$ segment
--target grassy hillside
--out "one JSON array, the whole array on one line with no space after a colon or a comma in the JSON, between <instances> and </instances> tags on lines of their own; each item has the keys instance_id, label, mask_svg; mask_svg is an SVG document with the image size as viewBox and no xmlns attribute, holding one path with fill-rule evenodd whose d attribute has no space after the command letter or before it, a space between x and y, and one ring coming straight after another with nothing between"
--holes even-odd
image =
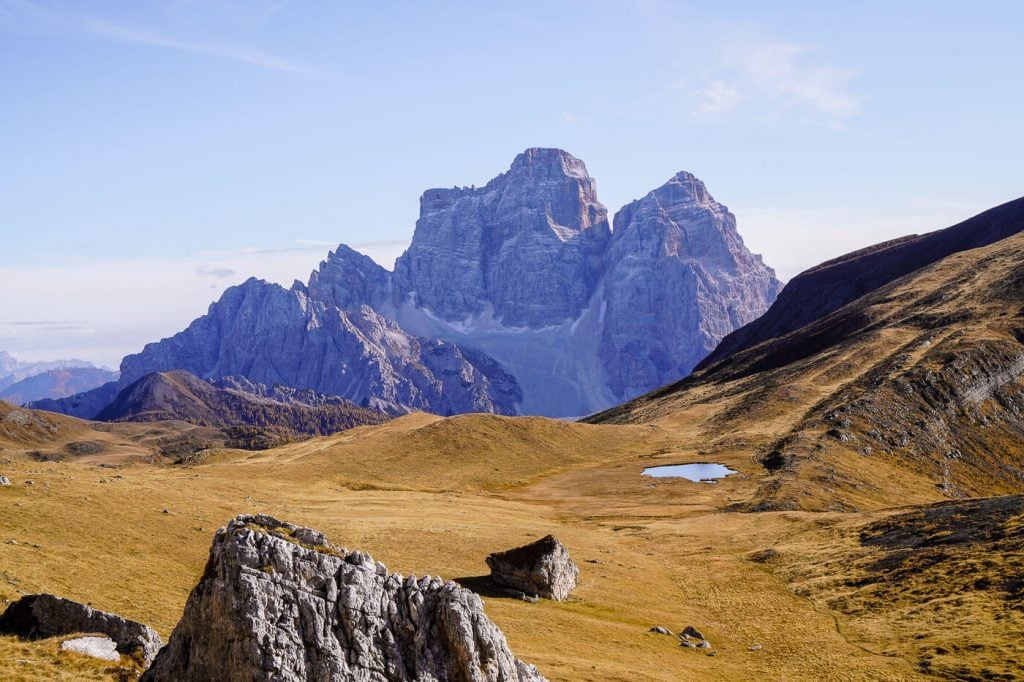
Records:
<instances>
[{"instance_id":1,"label":"grassy hillside","mask_svg":"<svg viewBox=\"0 0 1024 682\"><path fill-rule=\"evenodd\" d=\"M953 255L899 278L798 330L742 350L729 361L594 418L596 424L472 414L446 419L420 413L258 452L225 448L206 440L202 457L173 457L167 450L198 442L219 430L173 422L99 424L0 405L0 471L14 482L0 491L0 599L38 591L53 592L152 624L167 637L203 568L213 531L238 513L265 513L323 530L333 543L366 551L398 573L439 576L479 587L486 555L554 533L581 567L580 585L568 601L531 604L485 592L486 611L505 632L515 653L553 680L1012 680L1024 676L1021 590L1024 456L1021 414L1024 402L1024 234L977 249ZM7 679L121 679L134 673L56 653L55 640L31 643L0 636L0 677ZM646 466L716 461L738 472L712 484L641 476ZM675 639L647 632L653 626L699 628L713 643L713 652L684 649Z\"/></svg>"},{"instance_id":2,"label":"grassy hillside","mask_svg":"<svg viewBox=\"0 0 1024 682\"><path fill-rule=\"evenodd\" d=\"M214 528L240 512L266 512L323 530L338 544L366 550L398 572L458 579L486 574L485 555L552 533L565 542L581 567L581 585L568 602L532 604L485 594L487 612L505 631L515 652L555 680L673 680L689 678L729 680L784 673L791 679L824 679L841 670L846 679L917 679L912 666L866 654L837 633L832 620L744 557L771 537L793 533L793 524L784 519L721 513L728 497L751 492L754 482L745 476L716 486L675 481L656 483L637 474L649 462L681 457L677 435L656 427L599 427L546 420L467 416L449 419L412 415L394 421L261 453L220 451L199 467L132 465L114 470L80 462L37 462L21 454L8 454L4 468L15 486L0 490L0 514L11 521L3 533L18 545L0 544L0 595L10 600L25 592L51 591L147 622L168 635L202 569ZM17 679L49 679L61 661L50 661L54 642L27 643L0 637L0 672ZM657 623L678 630L690 623L702 629L716 646L717 657L680 648L675 640L646 632ZM39 662L29 670L15 661L27 657Z\"/></svg>"},{"instance_id":3,"label":"grassy hillside","mask_svg":"<svg viewBox=\"0 0 1024 682\"><path fill-rule=\"evenodd\" d=\"M982 248L957 254L889 284L803 328L736 354L727 365L713 366L684 381L597 416L594 421L606 423L646 423L692 427L708 454L760 463L763 478L756 494L741 509L854 510L1024 491L1024 422L1019 415L1024 403L1024 275L1024 234Z\"/></svg>"}]
</instances>

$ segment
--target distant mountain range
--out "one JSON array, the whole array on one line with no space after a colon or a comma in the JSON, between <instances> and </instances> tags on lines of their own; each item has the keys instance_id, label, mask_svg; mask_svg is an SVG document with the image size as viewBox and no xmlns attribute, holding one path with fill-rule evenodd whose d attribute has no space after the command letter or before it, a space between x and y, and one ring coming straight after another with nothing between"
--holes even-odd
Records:
<instances>
[{"instance_id":1,"label":"distant mountain range","mask_svg":"<svg viewBox=\"0 0 1024 682\"><path fill-rule=\"evenodd\" d=\"M49 398L61 398L88 390L118 378L117 372L97 367L90 362L76 359L39 362L27 362L18 360L6 352L0 350L0 399L19 405L29 402Z\"/></svg>"},{"instance_id":2,"label":"distant mountain range","mask_svg":"<svg viewBox=\"0 0 1024 682\"><path fill-rule=\"evenodd\" d=\"M54 369L33 375L11 384L0 391L0 399L19 405L45 399L59 399L92 389L117 379L118 372L94 367L70 367L72 368Z\"/></svg>"},{"instance_id":3,"label":"distant mountain range","mask_svg":"<svg viewBox=\"0 0 1024 682\"><path fill-rule=\"evenodd\" d=\"M262 384L290 386L343 397L365 407L390 413L423 410L444 415L467 412L579 416L605 408L687 375L728 333L762 315L781 288L772 270L744 246L731 213L691 174L683 173L619 211L612 227L584 163L560 149L530 149L516 157L509 170L481 187L426 190L412 243L391 273L343 244L303 283L287 288L254 279L230 289L184 331L123 359L118 390L152 373L183 369L207 380L237 375ZM107 394L77 397L77 409L99 409L114 397Z\"/></svg>"}]
</instances>

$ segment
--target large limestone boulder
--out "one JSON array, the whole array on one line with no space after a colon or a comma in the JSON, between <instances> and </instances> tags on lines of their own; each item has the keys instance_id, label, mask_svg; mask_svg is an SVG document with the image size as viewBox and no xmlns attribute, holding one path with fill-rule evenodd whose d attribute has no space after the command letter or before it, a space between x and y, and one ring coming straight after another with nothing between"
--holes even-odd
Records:
<instances>
[{"instance_id":1,"label":"large limestone boulder","mask_svg":"<svg viewBox=\"0 0 1024 682\"><path fill-rule=\"evenodd\" d=\"M453 583L436 577L408 578L392 573L366 554L329 545L322 533L263 516L240 516L216 533L205 572L186 603L184 615L143 681L308 681L353 680L368 682L438 682L442 681L535 682L545 680L534 667L515 659L499 629L485 616L480 598Z\"/></svg>"},{"instance_id":2,"label":"large limestone boulder","mask_svg":"<svg viewBox=\"0 0 1024 682\"><path fill-rule=\"evenodd\" d=\"M117 652L126 655L138 656L147 664L152 661L162 644L160 637L153 629L143 624L112 614L97 610L83 604L48 594L27 595L11 604L0 617L0 631L28 638L37 639L76 633L96 633L105 635L115 642Z\"/></svg>"},{"instance_id":3,"label":"large limestone boulder","mask_svg":"<svg viewBox=\"0 0 1024 682\"><path fill-rule=\"evenodd\" d=\"M567 549L553 536L549 535L537 541L524 546L492 554L485 561L491 569L491 580L500 586L521 592L528 596L541 597L561 601L565 600L576 585L580 570L572 560Z\"/></svg>"}]
</instances>

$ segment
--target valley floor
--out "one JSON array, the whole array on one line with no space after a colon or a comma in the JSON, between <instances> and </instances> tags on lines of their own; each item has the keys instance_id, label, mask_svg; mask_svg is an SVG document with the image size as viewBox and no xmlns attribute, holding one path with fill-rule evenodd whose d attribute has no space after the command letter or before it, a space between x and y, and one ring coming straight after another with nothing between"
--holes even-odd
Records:
<instances>
[{"instance_id":1,"label":"valley floor","mask_svg":"<svg viewBox=\"0 0 1024 682\"><path fill-rule=\"evenodd\" d=\"M724 511L730 503L750 498L763 471L745 455L715 457L740 472L714 485L640 477L644 466L700 460L676 435L655 426L595 426L530 419L467 416L443 420L418 413L378 427L367 427L266 452L219 451L197 465L122 464L108 469L100 459L38 462L10 447L0 453L1 470L14 484L0 489L0 598L12 600L25 593L52 592L153 625L166 640L201 573L214 531L237 514L261 512L324 531L333 543L366 551L396 572L461 580L486 575L486 555L552 533L566 544L581 569L580 584L569 601L530 603L484 593L487 614L505 631L513 651L552 680L916 680L936 675L966 679L1012 679L1021 672L1022 611L966 597L937 613L956 613L944 631L932 612L888 614L886 604L871 604L879 585L868 584L856 608L848 604L859 588L848 580L872 555L884 556L885 548L863 544L857 528L892 517L895 511L860 514L788 512L742 513ZM0 636L0 676L4 679L117 679L132 672L56 651L55 641L28 642ZM676 638L648 633L655 624L677 631L692 624L711 640L715 655L680 647ZM956 600L935 583L916 596L920 602ZM975 649L951 650L949 629ZM1020 564L999 564L992 571L1019 570Z\"/></svg>"}]
</instances>

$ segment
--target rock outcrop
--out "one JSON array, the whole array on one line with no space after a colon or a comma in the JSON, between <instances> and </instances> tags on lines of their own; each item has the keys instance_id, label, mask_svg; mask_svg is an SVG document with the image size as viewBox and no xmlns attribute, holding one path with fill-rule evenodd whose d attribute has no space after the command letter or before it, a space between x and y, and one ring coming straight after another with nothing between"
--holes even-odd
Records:
<instances>
[{"instance_id":1,"label":"rock outcrop","mask_svg":"<svg viewBox=\"0 0 1024 682\"><path fill-rule=\"evenodd\" d=\"M567 549L553 536L549 535L537 541L520 547L488 555L486 562L491 570L491 579L495 584L508 589L521 592L526 596L539 597L561 601L565 600L576 585L580 571L572 560Z\"/></svg>"},{"instance_id":2,"label":"rock outcrop","mask_svg":"<svg viewBox=\"0 0 1024 682\"><path fill-rule=\"evenodd\" d=\"M534 667L515 659L499 629L484 615L480 598L455 584L435 577L407 578L391 572L367 555L329 545L322 533L264 516L240 516L217 532L203 576L187 601L183 617L142 680L184 682L204 680L244 681L294 681L363 680L369 682L424 682L448 680L511 682L537 682L544 679Z\"/></svg>"},{"instance_id":3,"label":"rock outcrop","mask_svg":"<svg viewBox=\"0 0 1024 682\"><path fill-rule=\"evenodd\" d=\"M145 663L152 661L162 644L160 637L153 629L143 624L112 614L96 610L81 603L47 594L37 594L23 597L10 605L0 617L0 631L32 639L79 633L96 633L105 635L115 642L117 651L121 654L138 657Z\"/></svg>"}]
</instances>

